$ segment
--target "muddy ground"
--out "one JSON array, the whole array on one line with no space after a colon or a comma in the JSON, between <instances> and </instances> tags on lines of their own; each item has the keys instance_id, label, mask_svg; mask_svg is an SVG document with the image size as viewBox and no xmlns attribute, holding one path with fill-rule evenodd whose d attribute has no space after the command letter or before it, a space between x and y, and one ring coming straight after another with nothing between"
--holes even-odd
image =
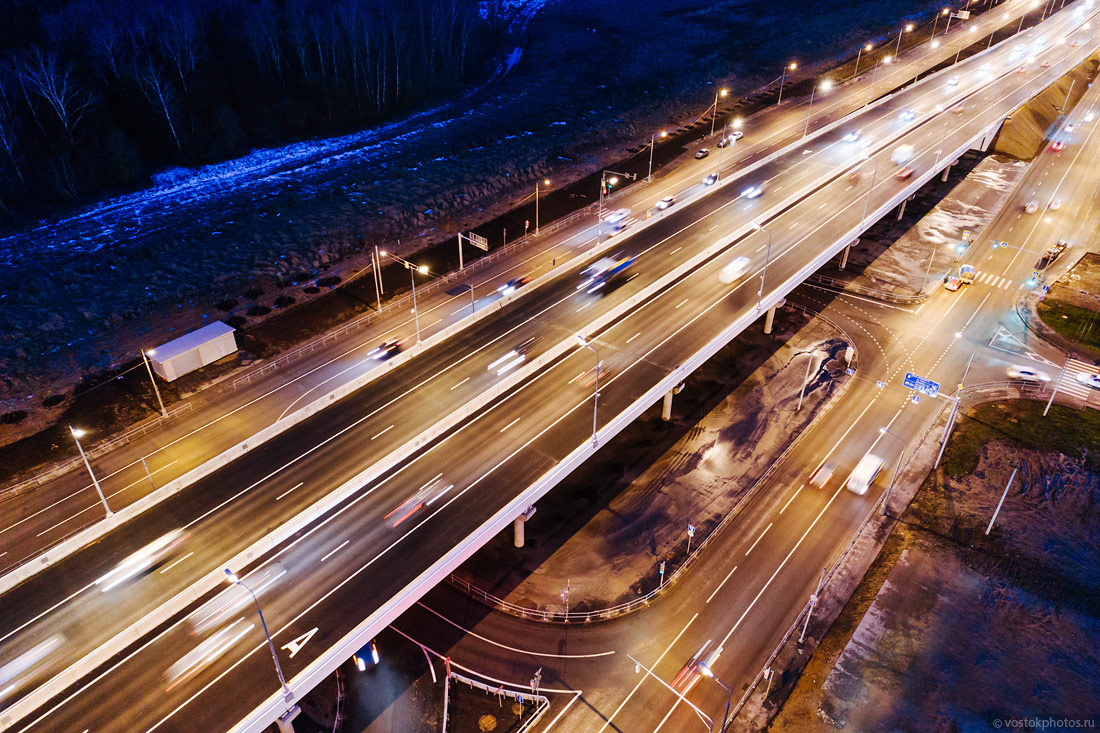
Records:
<instances>
[{"instance_id":1,"label":"muddy ground","mask_svg":"<svg viewBox=\"0 0 1100 733\"><path fill-rule=\"evenodd\" d=\"M1058 718L1096 721L1100 715L1100 686L1095 651L1100 643L1100 572L1100 413L1055 406L1044 419L1042 402L1016 401L981 404L966 415L948 447L946 466L929 475L865 579L821 645L771 728L777 731L880 730L965 731L1011 727L1010 720ZM989 536L984 533L1013 469L1019 469Z\"/></svg>"}]
</instances>

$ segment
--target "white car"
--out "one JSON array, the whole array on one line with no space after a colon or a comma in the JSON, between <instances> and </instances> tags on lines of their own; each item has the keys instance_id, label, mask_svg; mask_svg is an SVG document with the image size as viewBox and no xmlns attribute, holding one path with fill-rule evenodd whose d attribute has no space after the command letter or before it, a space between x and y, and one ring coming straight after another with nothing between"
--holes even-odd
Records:
<instances>
[{"instance_id":1,"label":"white car","mask_svg":"<svg viewBox=\"0 0 1100 733\"><path fill-rule=\"evenodd\" d=\"M904 121L910 121L914 119L915 115L914 111L909 109L903 110L900 114L900 119Z\"/></svg>"},{"instance_id":2,"label":"white car","mask_svg":"<svg viewBox=\"0 0 1100 733\"><path fill-rule=\"evenodd\" d=\"M1077 375L1077 380L1081 383L1091 388L1100 390L1100 376L1093 374L1087 374L1081 373Z\"/></svg>"},{"instance_id":3,"label":"white car","mask_svg":"<svg viewBox=\"0 0 1100 733\"><path fill-rule=\"evenodd\" d=\"M753 199L758 198L764 191L764 184L758 184L750 186L744 190L742 194L744 198Z\"/></svg>"},{"instance_id":4,"label":"white car","mask_svg":"<svg viewBox=\"0 0 1100 733\"><path fill-rule=\"evenodd\" d=\"M623 221L630 213L630 209L622 208L607 214L604 219L605 222L611 224L617 224Z\"/></svg>"},{"instance_id":5,"label":"white car","mask_svg":"<svg viewBox=\"0 0 1100 733\"><path fill-rule=\"evenodd\" d=\"M1050 377L1045 373L1026 366L1014 365L1008 367L1007 374L1009 378L1032 382L1036 382L1049 383Z\"/></svg>"},{"instance_id":6,"label":"white car","mask_svg":"<svg viewBox=\"0 0 1100 733\"><path fill-rule=\"evenodd\" d=\"M1069 122L1063 128L1066 133L1070 133L1074 132L1075 128L1075 123Z\"/></svg>"},{"instance_id":7,"label":"white car","mask_svg":"<svg viewBox=\"0 0 1100 733\"><path fill-rule=\"evenodd\" d=\"M1048 208L1052 211L1056 211L1060 210L1061 206L1061 199L1054 199L1049 203Z\"/></svg>"},{"instance_id":8,"label":"white car","mask_svg":"<svg viewBox=\"0 0 1100 733\"><path fill-rule=\"evenodd\" d=\"M1032 200L1026 203L1024 209L1025 213L1032 214L1037 211L1038 205L1036 201Z\"/></svg>"},{"instance_id":9,"label":"white car","mask_svg":"<svg viewBox=\"0 0 1100 733\"><path fill-rule=\"evenodd\" d=\"M959 81L959 77L957 75L949 78L947 82L947 86L954 87L958 85Z\"/></svg>"},{"instance_id":10,"label":"white car","mask_svg":"<svg viewBox=\"0 0 1100 733\"><path fill-rule=\"evenodd\" d=\"M741 130L735 130L730 133L729 138L730 139L735 141L743 138L744 134Z\"/></svg>"},{"instance_id":11,"label":"white car","mask_svg":"<svg viewBox=\"0 0 1100 733\"><path fill-rule=\"evenodd\" d=\"M675 201L675 196L666 196L660 200L656 203L655 208L659 210L663 210L667 209L672 206Z\"/></svg>"},{"instance_id":12,"label":"white car","mask_svg":"<svg viewBox=\"0 0 1100 733\"><path fill-rule=\"evenodd\" d=\"M851 131L844 135L842 139L846 142L853 142L857 141L860 137L860 131Z\"/></svg>"},{"instance_id":13,"label":"white car","mask_svg":"<svg viewBox=\"0 0 1100 733\"><path fill-rule=\"evenodd\" d=\"M741 277L748 271L750 264L749 258L744 256L739 256L726 265L719 273L719 280L725 284L731 284Z\"/></svg>"},{"instance_id":14,"label":"white car","mask_svg":"<svg viewBox=\"0 0 1100 733\"><path fill-rule=\"evenodd\" d=\"M710 173L702 180L703 186L709 186L714 184L717 180L717 173Z\"/></svg>"}]
</instances>

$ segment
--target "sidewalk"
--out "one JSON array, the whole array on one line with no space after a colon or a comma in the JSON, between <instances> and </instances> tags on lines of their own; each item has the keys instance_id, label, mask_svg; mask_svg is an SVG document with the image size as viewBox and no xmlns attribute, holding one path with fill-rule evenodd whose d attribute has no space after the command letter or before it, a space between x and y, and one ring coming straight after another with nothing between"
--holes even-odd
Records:
<instances>
[{"instance_id":1,"label":"sidewalk","mask_svg":"<svg viewBox=\"0 0 1100 733\"><path fill-rule=\"evenodd\" d=\"M804 428L817 416L844 382L846 338L829 324L789 308L777 310L775 330L769 338L756 327L746 332L693 376L673 402L673 421L664 423L657 408L629 428L555 490L555 501L541 503L535 516L526 523L526 548L515 549L511 530L497 536L454 573L456 578L522 608L552 613L566 612L562 591L568 590L569 612L598 611L627 603L653 591L661 581L658 565L665 560L667 578L687 557L688 523L695 525L694 548L700 544ZM801 412L795 410L806 371L807 353L816 348L829 352L825 361L815 357Z\"/></svg>"}]
</instances>

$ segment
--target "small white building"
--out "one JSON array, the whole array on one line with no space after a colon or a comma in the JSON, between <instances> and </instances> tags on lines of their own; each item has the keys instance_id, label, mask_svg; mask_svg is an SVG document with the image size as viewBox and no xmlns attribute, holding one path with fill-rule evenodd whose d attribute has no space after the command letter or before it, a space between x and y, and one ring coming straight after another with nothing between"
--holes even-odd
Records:
<instances>
[{"instance_id":1,"label":"small white building","mask_svg":"<svg viewBox=\"0 0 1100 733\"><path fill-rule=\"evenodd\" d=\"M164 379L169 382L237 351L234 335L235 329L220 321L217 321L157 347L146 352L155 372Z\"/></svg>"}]
</instances>

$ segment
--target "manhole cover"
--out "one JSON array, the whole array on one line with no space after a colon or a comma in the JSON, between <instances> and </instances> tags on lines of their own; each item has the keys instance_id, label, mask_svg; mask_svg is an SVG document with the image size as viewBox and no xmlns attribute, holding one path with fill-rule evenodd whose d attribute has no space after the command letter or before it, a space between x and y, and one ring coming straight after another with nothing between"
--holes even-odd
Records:
<instances>
[{"instance_id":1,"label":"manhole cover","mask_svg":"<svg viewBox=\"0 0 1100 733\"><path fill-rule=\"evenodd\" d=\"M480 717L478 723L480 731L493 731L497 726L497 722L495 717L487 714Z\"/></svg>"}]
</instances>

